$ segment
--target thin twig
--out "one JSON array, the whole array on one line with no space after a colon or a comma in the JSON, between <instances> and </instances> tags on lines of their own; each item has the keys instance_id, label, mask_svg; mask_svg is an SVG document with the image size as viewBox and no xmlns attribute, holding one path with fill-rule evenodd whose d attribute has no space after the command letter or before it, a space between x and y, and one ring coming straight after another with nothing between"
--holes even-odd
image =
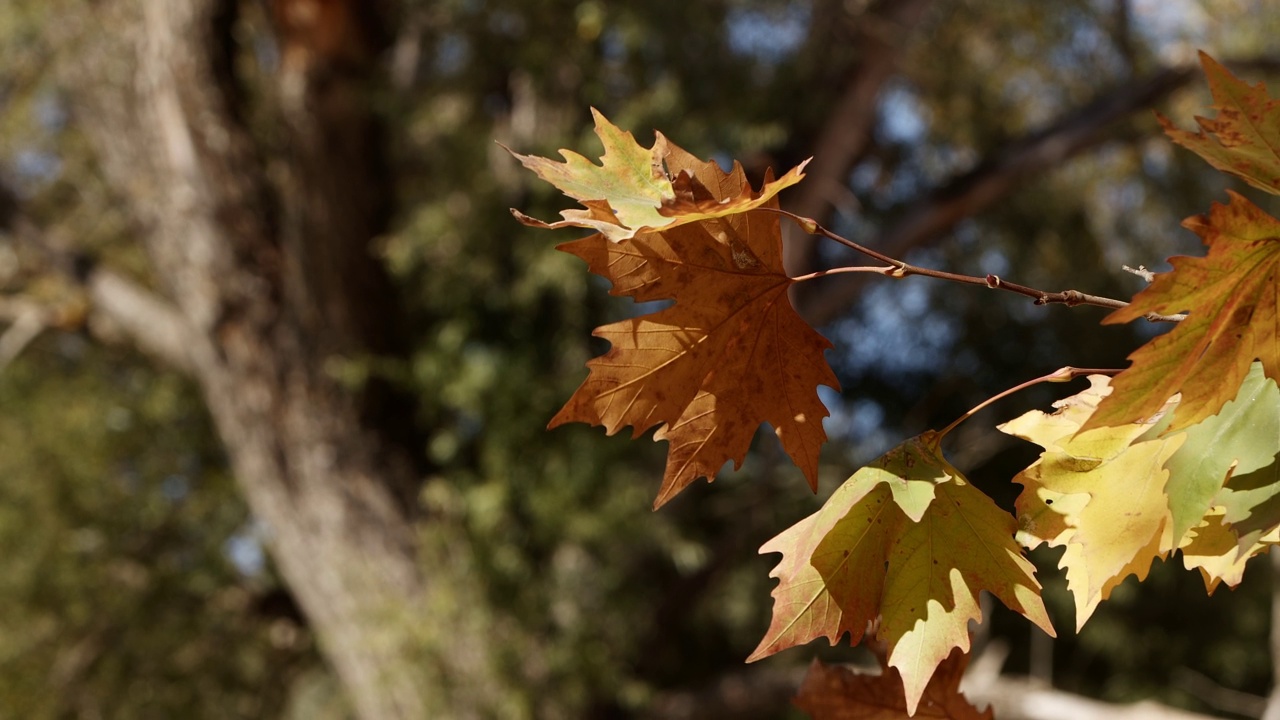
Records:
<instances>
[{"instance_id":1,"label":"thin twig","mask_svg":"<svg viewBox=\"0 0 1280 720\"><path fill-rule=\"evenodd\" d=\"M899 278L915 275L1009 291L1030 298L1038 305L1063 304L1069 307L1088 305L1117 309L1127 307L1129 302L1085 293L1075 290L1049 292L1005 280L993 274L980 277L948 272L915 266L861 245L829 230L815 221L780 209L760 208L767 211L777 213L792 220L807 233L828 238L887 265L882 268L859 266L835 269L794 278L800 282L833 273L837 270L844 272L874 272L888 277ZM1147 312L1143 318L1153 322L1179 322L1186 318L1186 314L1168 315Z\"/></svg>"},{"instance_id":2,"label":"thin twig","mask_svg":"<svg viewBox=\"0 0 1280 720\"><path fill-rule=\"evenodd\" d=\"M850 266L846 267L839 267L815 272L792 278L791 279L796 282L802 282L830 275L849 273L865 272L869 273L884 274L895 269L891 267L886 268L869 266Z\"/></svg>"},{"instance_id":3,"label":"thin twig","mask_svg":"<svg viewBox=\"0 0 1280 720\"><path fill-rule=\"evenodd\" d=\"M1003 391L985 400L962 415L937 433L936 437L938 441L963 422L990 405L1017 392L1038 384L1046 382L1067 382L1083 376L1095 374L1100 375L1117 375L1122 370L1116 369L1079 368L1067 366L1046 375L1035 378Z\"/></svg>"},{"instance_id":4,"label":"thin twig","mask_svg":"<svg viewBox=\"0 0 1280 720\"><path fill-rule=\"evenodd\" d=\"M1137 268L1133 268L1127 265L1122 265L1123 270L1143 278L1148 284L1154 281L1155 274L1141 265Z\"/></svg>"}]
</instances>

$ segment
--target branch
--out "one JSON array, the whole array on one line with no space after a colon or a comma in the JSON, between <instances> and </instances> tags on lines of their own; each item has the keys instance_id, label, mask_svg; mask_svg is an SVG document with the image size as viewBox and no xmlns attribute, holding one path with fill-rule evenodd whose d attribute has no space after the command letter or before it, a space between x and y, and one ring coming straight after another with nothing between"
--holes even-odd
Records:
<instances>
[{"instance_id":1,"label":"branch","mask_svg":"<svg viewBox=\"0 0 1280 720\"><path fill-rule=\"evenodd\" d=\"M1124 705L1107 703L1052 688L1034 680L1001 675L1000 671L1008 654L1007 645L1000 641L993 641L980 656L974 658L961 685L962 692L978 707L989 705L1000 720L1151 720L1211 720L1211 716L1180 710L1150 700Z\"/></svg>"},{"instance_id":2,"label":"branch","mask_svg":"<svg viewBox=\"0 0 1280 720\"><path fill-rule=\"evenodd\" d=\"M85 280L84 286L94 310L129 338L137 348L168 366L194 376L197 369L197 349L203 347L204 339L195 332L173 305L124 277L106 269L94 269Z\"/></svg>"},{"instance_id":3,"label":"branch","mask_svg":"<svg viewBox=\"0 0 1280 720\"><path fill-rule=\"evenodd\" d=\"M123 334L138 349L172 369L191 375L195 374L197 350L206 345L173 304L124 276L103 267L71 245L45 233L25 214L21 206L15 205L8 219L8 229L15 243L30 251L42 271L56 273L73 285L83 290L89 302L89 327L102 339L111 340L115 334ZM26 298L0 298L0 317L13 323L0 339L0 369L4 368L47 326L68 326L64 310ZM0 184L0 195L4 194L5 187Z\"/></svg>"},{"instance_id":4,"label":"branch","mask_svg":"<svg viewBox=\"0 0 1280 720\"><path fill-rule=\"evenodd\" d=\"M998 720L1199 720L1214 720L1209 716L1177 709L1150 700L1131 704L1113 704L1052 688L1031 679L999 674L1009 650L1003 641L996 640L974 658L961 685L961 691L977 707L991 705ZM673 691L660 694L640 717L644 719L685 720L726 717L749 719L779 717L802 682L804 667L771 667L766 665L726 676L702 689Z\"/></svg>"},{"instance_id":5,"label":"branch","mask_svg":"<svg viewBox=\"0 0 1280 720\"><path fill-rule=\"evenodd\" d=\"M1162 70L1143 80L1118 87L1045 127L1009 144L1006 148L902 210L900 214L905 219L890 227L868 245L884 249L885 254L901 257L912 249L935 241L962 219L975 215L1003 199L1025 183L1026 178L1055 167L1069 158L1100 144L1110 136L1106 132L1110 126L1140 110L1151 107L1186 85L1196 74L1195 67L1187 65ZM852 283L800 296L801 313L814 325L827 324L846 311L862 290L862 283ZM1271 69L1280 64L1280 58L1260 57L1226 63L1234 68Z\"/></svg>"},{"instance_id":6,"label":"branch","mask_svg":"<svg viewBox=\"0 0 1280 720\"><path fill-rule=\"evenodd\" d=\"M895 70L905 34L921 19L929 0L897 0L886 3L859 19L858 30L861 48L861 59L820 131L812 153L814 157L806 173L807 181L787 206L799 215L826 221L833 203L832 198L848 194L846 179L848 171L865 153L870 141L878 109L877 98L883 85ZM788 239L784 247L784 265L793 273L809 272L814 268L816 244L807 237L797 236Z\"/></svg>"},{"instance_id":7,"label":"branch","mask_svg":"<svg viewBox=\"0 0 1280 720\"><path fill-rule=\"evenodd\" d=\"M0 335L0 373L49 325L46 309L34 303L18 299L0 298L0 315L12 320L9 328Z\"/></svg>"},{"instance_id":8,"label":"branch","mask_svg":"<svg viewBox=\"0 0 1280 720\"><path fill-rule=\"evenodd\" d=\"M1269 646L1272 662L1272 688L1262 715L1262 720L1280 720L1280 553L1270 553L1271 577L1271 625L1269 637Z\"/></svg>"},{"instance_id":9,"label":"branch","mask_svg":"<svg viewBox=\"0 0 1280 720\"><path fill-rule=\"evenodd\" d=\"M823 236L886 264L885 267L851 266L812 273L792 279L798 283L834 274L870 272L897 279L915 275L1009 291L1032 299L1036 305L1063 304L1072 307L1080 305L1090 305L1117 309L1129 306L1128 302L1071 290L1049 292L1004 280L993 274L980 277L948 272L915 266L847 239L829 230L811 219L799 217L789 212L770 208L758 208L762 211L777 213L793 220L809 234ZM1167 315L1148 313L1143 318L1153 322L1179 322L1187 317L1183 314Z\"/></svg>"}]
</instances>

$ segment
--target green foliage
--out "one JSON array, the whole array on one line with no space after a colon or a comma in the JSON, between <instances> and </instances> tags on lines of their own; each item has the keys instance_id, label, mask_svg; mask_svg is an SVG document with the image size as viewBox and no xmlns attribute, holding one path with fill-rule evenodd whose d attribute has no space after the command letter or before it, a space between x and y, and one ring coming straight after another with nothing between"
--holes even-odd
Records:
<instances>
[{"instance_id":1,"label":"green foliage","mask_svg":"<svg viewBox=\"0 0 1280 720\"><path fill-rule=\"evenodd\" d=\"M117 353L97 351L76 337L49 338L0 375L0 405L8 409L0 421L0 546L0 606L0 704L7 713L26 718L54 718L88 714L111 718L163 717L252 718L279 714L287 701L287 678L315 661L307 631L292 616L262 617L263 602L279 584L261 570L245 575L228 560L227 546L252 528L189 385L173 375L158 374Z\"/></svg>"}]
</instances>

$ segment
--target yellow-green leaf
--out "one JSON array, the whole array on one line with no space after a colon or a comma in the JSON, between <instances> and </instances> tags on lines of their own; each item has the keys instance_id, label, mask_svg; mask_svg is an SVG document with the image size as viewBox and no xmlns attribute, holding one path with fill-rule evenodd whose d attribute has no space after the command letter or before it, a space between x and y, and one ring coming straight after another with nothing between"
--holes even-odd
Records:
<instances>
[{"instance_id":1,"label":"yellow-green leaf","mask_svg":"<svg viewBox=\"0 0 1280 720\"><path fill-rule=\"evenodd\" d=\"M1034 410L999 427L1002 431L1034 442L1045 448L1039 460L1013 479L1025 487L1016 504L1022 528L1018 539L1031 548L1044 541L1051 546L1067 546L1059 565L1067 570L1068 586L1075 599L1077 627L1082 627L1097 606L1130 573L1144 579L1152 561L1172 549L1168 504L1164 491L1168 474L1163 466L1186 439L1183 433L1137 442L1151 427L1141 423L1079 431L1110 389L1106 377L1090 376L1091 387L1054 405L1059 409L1052 415Z\"/></svg>"},{"instance_id":2,"label":"yellow-green leaf","mask_svg":"<svg viewBox=\"0 0 1280 720\"><path fill-rule=\"evenodd\" d=\"M1211 512L1206 516L1202 525L1192 531L1194 536L1180 548L1187 570L1196 569L1201 572L1207 590L1211 595L1218 585L1225 582L1229 587L1234 587L1241 582L1247 561L1256 555L1266 552L1280 540L1280 530L1275 530L1244 548L1239 548L1239 539L1236 534L1223 520L1223 514L1220 509Z\"/></svg>"},{"instance_id":3,"label":"yellow-green leaf","mask_svg":"<svg viewBox=\"0 0 1280 720\"><path fill-rule=\"evenodd\" d=\"M1170 476L1165 489L1170 507L1173 545L1181 545L1189 530L1199 524L1209 511L1215 497L1233 474L1243 475L1271 465L1280 449L1280 393L1275 382L1265 377L1260 364L1255 361L1234 399L1225 404L1219 413L1185 429L1186 440L1164 465ZM1153 439L1165 430L1163 421L1142 438Z\"/></svg>"},{"instance_id":4,"label":"yellow-green leaf","mask_svg":"<svg viewBox=\"0 0 1280 720\"><path fill-rule=\"evenodd\" d=\"M646 231L656 231L745 212L764 206L781 190L799 182L803 177L804 162L776 180L768 179L758 192L753 190L737 162L730 173L715 173L709 166L683 150L657 132L654 146L648 150L638 144L631 133L621 130L593 108L596 132L605 150L599 165L571 150L561 149L565 162L511 152L523 165L567 195L580 201L587 210L570 209L560 212L564 220L548 223L511 210L523 224L546 228L581 227L593 229L616 243Z\"/></svg>"},{"instance_id":5,"label":"yellow-green leaf","mask_svg":"<svg viewBox=\"0 0 1280 720\"><path fill-rule=\"evenodd\" d=\"M834 644L846 631L856 645L870 628L877 625L876 637L889 647L889 665L901 672L909 710L913 712L935 668L957 647L968 650L968 622L981 618L976 594L985 589L1052 635L1053 630L1042 603L1032 567L1013 540L1015 520L974 487L940 455L936 433L927 433L894 449L852 476L819 511L767 543L760 552L781 552L784 557L771 576L779 578L771 626L750 661L825 636Z\"/></svg>"}]
</instances>

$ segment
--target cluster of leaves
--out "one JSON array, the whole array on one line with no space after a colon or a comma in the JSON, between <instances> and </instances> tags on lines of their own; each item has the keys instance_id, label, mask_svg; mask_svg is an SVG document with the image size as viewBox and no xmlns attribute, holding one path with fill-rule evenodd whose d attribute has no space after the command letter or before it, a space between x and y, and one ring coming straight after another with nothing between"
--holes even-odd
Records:
<instances>
[{"instance_id":1,"label":"cluster of leaves","mask_svg":"<svg viewBox=\"0 0 1280 720\"><path fill-rule=\"evenodd\" d=\"M1172 267L1103 323L1187 313L1177 326L1130 354L1130 368L1089 375L1090 388L1056 403L1055 413L1030 412L999 427L1044 448L1040 458L1013 479L1024 487L1013 515L1001 509L943 457L939 441L954 425L910 439L851 476L818 511L762 546L761 553L781 553L772 623L750 661L821 637L872 642L883 650L885 672L876 679L852 679L816 668L799 700L816 709L853 695L881 710L943 712L943 717L980 717L962 702L951 711L972 621L981 620L977 593L987 591L1053 635L1026 550L1045 543L1066 548L1060 562L1075 600L1078 628L1129 574L1144 579L1154 559L1181 552L1186 567L1200 570L1208 590L1240 583L1246 560L1280 541L1280 232L1280 222L1235 192L1228 202L1183 223L1208 245L1208 256L1171 258ZM786 298L793 282L783 268L777 192L801 180L803 165L754 191L736 163L730 173L690 155L659 134L648 151L596 112L596 126L605 149L601 166L565 150L566 162L516 155L525 166L586 206L550 224L513 212L529 226L591 228L597 234L559 246L613 283L612 293L641 301L672 300L668 308L597 329L612 348L589 363L590 375L550 425L578 421L641 433L658 426L655 438L669 440L668 462L656 507L702 476L710 480L729 459L740 465L758 426L767 422L814 487L826 413L816 387L838 384L823 355L832 345L800 318ZM1266 192L1280 195L1280 109L1261 85L1249 87L1205 55L1203 61L1219 114L1193 134L1165 125L1169 135L1222 170ZM867 251L888 267L849 268L900 277L906 264ZM1087 373L1068 367L1038 380L1067 380ZM811 220L798 218L803 229L834 237Z\"/></svg>"}]
</instances>

